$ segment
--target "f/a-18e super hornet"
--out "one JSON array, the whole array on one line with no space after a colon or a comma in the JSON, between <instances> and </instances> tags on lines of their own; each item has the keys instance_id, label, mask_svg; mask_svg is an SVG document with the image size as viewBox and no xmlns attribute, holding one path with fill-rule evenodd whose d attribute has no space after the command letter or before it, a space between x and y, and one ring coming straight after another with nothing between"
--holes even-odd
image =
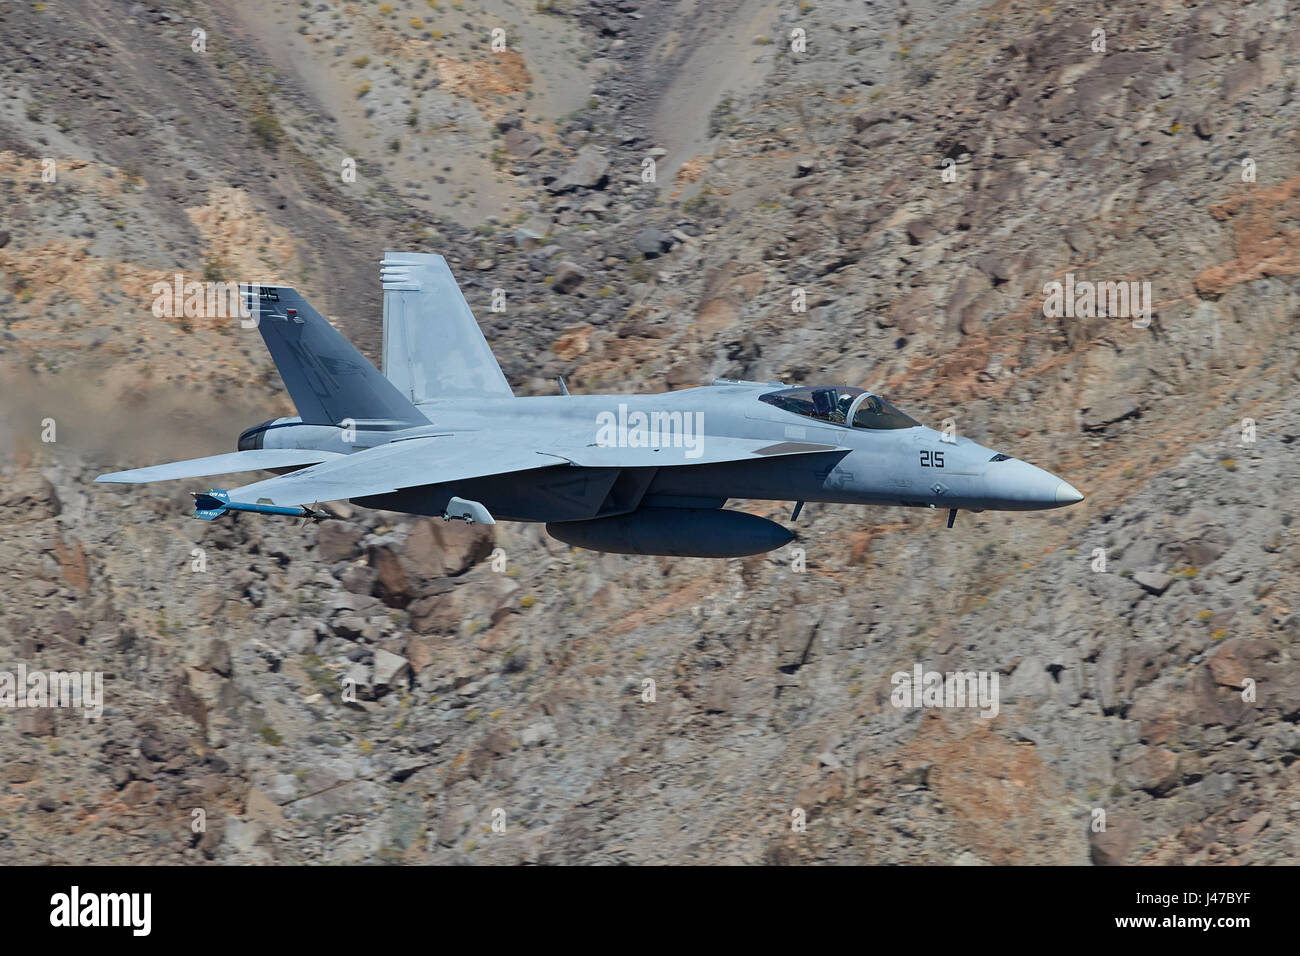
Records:
<instances>
[{"instance_id":1,"label":"f/a-18e super hornet","mask_svg":"<svg viewBox=\"0 0 1300 956\"><path fill-rule=\"evenodd\" d=\"M959 509L1021 511L1056 508L1083 500L1075 487L1042 469L973 442L926 427L863 388L715 380L712 385L660 394L571 395L563 385L555 396L514 396L443 256L388 252L380 268L384 295L382 375L293 288L250 284L240 289L299 414L265 421L241 433L236 452L103 475L97 481L131 483L183 479L261 470L279 475L240 487L196 493L196 517L211 520L231 511L327 518L319 503L346 499L363 507L491 524L498 520L545 522L549 535L581 548L620 553L733 558L767 551L792 541L793 532L772 520L723 507L729 499L793 501L792 523L805 502L946 508L950 528Z\"/></svg>"}]
</instances>

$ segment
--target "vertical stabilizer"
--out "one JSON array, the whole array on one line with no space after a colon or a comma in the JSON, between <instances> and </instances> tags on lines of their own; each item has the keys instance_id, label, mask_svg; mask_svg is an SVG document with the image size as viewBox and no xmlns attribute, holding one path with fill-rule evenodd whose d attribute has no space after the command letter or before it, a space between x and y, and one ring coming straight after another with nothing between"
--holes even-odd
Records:
<instances>
[{"instance_id":1,"label":"vertical stabilizer","mask_svg":"<svg viewBox=\"0 0 1300 956\"><path fill-rule=\"evenodd\" d=\"M438 398L509 398L514 396L444 258L440 255L387 252L382 262L381 274L384 293L383 374L409 402L417 403Z\"/></svg>"},{"instance_id":2,"label":"vertical stabilizer","mask_svg":"<svg viewBox=\"0 0 1300 956\"><path fill-rule=\"evenodd\" d=\"M292 287L240 284L247 311L257 317L257 325L285 385L304 423L337 425L344 419L388 420L426 425L428 419Z\"/></svg>"}]
</instances>

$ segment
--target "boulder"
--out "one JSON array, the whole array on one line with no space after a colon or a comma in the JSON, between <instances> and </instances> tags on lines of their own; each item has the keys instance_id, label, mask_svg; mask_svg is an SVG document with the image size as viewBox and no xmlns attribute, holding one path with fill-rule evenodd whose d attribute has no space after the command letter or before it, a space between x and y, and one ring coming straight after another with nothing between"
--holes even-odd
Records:
<instances>
[{"instance_id":1,"label":"boulder","mask_svg":"<svg viewBox=\"0 0 1300 956\"><path fill-rule=\"evenodd\" d=\"M1150 593L1158 596L1163 595L1173 582L1173 578L1168 574L1156 572L1140 571L1133 574L1133 580Z\"/></svg>"},{"instance_id":2,"label":"boulder","mask_svg":"<svg viewBox=\"0 0 1300 956\"><path fill-rule=\"evenodd\" d=\"M321 555L325 561L332 564L338 561L354 559L359 555L358 543L363 533L361 529L342 521L322 521L317 525L316 542Z\"/></svg>"},{"instance_id":3,"label":"boulder","mask_svg":"<svg viewBox=\"0 0 1300 956\"><path fill-rule=\"evenodd\" d=\"M402 555L407 572L434 577L459 575L491 554L495 537L490 526L430 518L418 521L407 537L402 549Z\"/></svg>"},{"instance_id":4,"label":"boulder","mask_svg":"<svg viewBox=\"0 0 1300 956\"><path fill-rule=\"evenodd\" d=\"M1127 815L1117 815L1111 814L1106 829L1090 833L1090 854L1093 864L1100 866L1115 866L1124 864L1138 840L1139 832L1136 820Z\"/></svg>"},{"instance_id":5,"label":"boulder","mask_svg":"<svg viewBox=\"0 0 1300 956\"><path fill-rule=\"evenodd\" d=\"M586 277L586 273L576 264L566 260L557 266L551 286L554 291L565 294L569 293L578 287Z\"/></svg>"},{"instance_id":6,"label":"boulder","mask_svg":"<svg viewBox=\"0 0 1300 956\"><path fill-rule=\"evenodd\" d=\"M669 251L674 243L673 238L663 231L653 227L648 227L638 232L633 242L638 252L648 258L653 258Z\"/></svg>"},{"instance_id":7,"label":"boulder","mask_svg":"<svg viewBox=\"0 0 1300 956\"><path fill-rule=\"evenodd\" d=\"M410 671L409 663L406 658L382 649L375 649L372 677L372 684L377 689L392 687L403 681Z\"/></svg>"},{"instance_id":8,"label":"boulder","mask_svg":"<svg viewBox=\"0 0 1300 956\"><path fill-rule=\"evenodd\" d=\"M556 194L567 192L580 188L593 189L603 188L608 180L609 161L603 153L593 145L588 144L580 149L572 164L564 174L548 186L549 191Z\"/></svg>"}]
</instances>

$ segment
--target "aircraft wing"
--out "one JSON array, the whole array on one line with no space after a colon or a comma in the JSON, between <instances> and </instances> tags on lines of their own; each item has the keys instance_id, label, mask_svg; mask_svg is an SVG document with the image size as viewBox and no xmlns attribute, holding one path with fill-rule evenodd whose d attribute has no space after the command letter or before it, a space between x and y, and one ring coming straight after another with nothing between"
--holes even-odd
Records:
<instances>
[{"instance_id":1,"label":"aircraft wing","mask_svg":"<svg viewBox=\"0 0 1300 956\"><path fill-rule=\"evenodd\" d=\"M174 462L101 475L94 481L117 483L141 483L192 478L259 470L267 470L313 465L348 456L328 451L293 449L253 449L230 453Z\"/></svg>"},{"instance_id":2,"label":"aircraft wing","mask_svg":"<svg viewBox=\"0 0 1300 956\"><path fill-rule=\"evenodd\" d=\"M568 464L563 458L533 450L528 434L496 431L490 435L475 432L405 439L370 448L285 475L231 490L229 495L232 502L263 503L287 506L387 494L406 488Z\"/></svg>"},{"instance_id":3,"label":"aircraft wing","mask_svg":"<svg viewBox=\"0 0 1300 956\"><path fill-rule=\"evenodd\" d=\"M847 451L837 446L804 442L754 440L705 436L697 449L673 446L636 448L598 446L573 437L548 439L530 432L497 430L490 433L474 432L404 439L336 458L290 473L229 491L231 502L288 506L386 494L409 488L562 465L589 467L667 467L762 459L775 456Z\"/></svg>"}]
</instances>

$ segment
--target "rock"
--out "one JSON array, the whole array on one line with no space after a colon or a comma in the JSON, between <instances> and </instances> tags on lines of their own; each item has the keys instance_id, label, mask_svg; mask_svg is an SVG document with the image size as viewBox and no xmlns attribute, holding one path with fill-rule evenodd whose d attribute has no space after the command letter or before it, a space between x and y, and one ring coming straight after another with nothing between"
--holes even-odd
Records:
<instances>
[{"instance_id":1,"label":"rock","mask_svg":"<svg viewBox=\"0 0 1300 956\"><path fill-rule=\"evenodd\" d=\"M740 693L741 686L739 682L733 678L724 676L717 679L712 682L706 695L704 706L706 713L715 713L726 714L732 712Z\"/></svg>"},{"instance_id":2,"label":"rock","mask_svg":"<svg viewBox=\"0 0 1300 956\"><path fill-rule=\"evenodd\" d=\"M420 634L438 633L454 633L475 622L495 624L513 608L519 607L516 599L521 586L505 575L494 574L471 585L463 584L444 592L414 601L408 609L411 619L411 628Z\"/></svg>"},{"instance_id":3,"label":"rock","mask_svg":"<svg viewBox=\"0 0 1300 956\"><path fill-rule=\"evenodd\" d=\"M1272 817L1268 810L1260 810L1249 818L1237 828L1237 838L1239 843L1245 843L1251 840L1261 832L1269 823Z\"/></svg>"},{"instance_id":4,"label":"rock","mask_svg":"<svg viewBox=\"0 0 1300 956\"><path fill-rule=\"evenodd\" d=\"M403 607L412 599L411 582L397 553L389 547L377 547L371 549L369 555L369 565L375 573L374 594L391 607Z\"/></svg>"},{"instance_id":5,"label":"rock","mask_svg":"<svg viewBox=\"0 0 1300 956\"><path fill-rule=\"evenodd\" d=\"M505 134L503 141L504 148L510 156L520 159L528 159L543 151L545 147L542 141L536 134L518 129L513 129Z\"/></svg>"},{"instance_id":6,"label":"rock","mask_svg":"<svg viewBox=\"0 0 1300 956\"><path fill-rule=\"evenodd\" d=\"M1163 595L1172 583L1174 579L1168 574L1156 572L1140 571L1133 574L1133 580L1150 593L1158 596Z\"/></svg>"},{"instance_id":7,"label":"rock","mask_svg":"<svg viewBox=\"0 0 1300 956\"><path fill-rule=\"evenodd\" d=\"M910 245L920 245L934 235L936 231L933 224L927 219L917 219L907 225L906 231Z\"/></svg>"},{"instance_id":8,"label":"rock","mask_svg":"<svg viewBox=\"0 0 1300 956\"><path fill-rule=\"evenodd\" d=\"M545 719L534 723L525 728L520 736L521 744L526 748L530 748L544 745L554 739L556 732L556 727L550 719Z\"/></svg>"},{"instance_id":9,"label":"rock","mask_svg":"<svg viewBox=\"0 0 1300 956\"><path fill-rule=\"evenodd\" d=\"M891 121L888 112L877 110L871 110L859 114L854 117L852 122L855 133L861 133L877 125Z\"/></svg>"},{"instance_id":10,"label":"rock","mask_svg":"<svg viewBox=\"0 0 1300 956\"><path fill-rule=\"evenodd\" d=\"M10 760L4 764L3 770L0 770L0 777L6 784L20 784L27 783L35 779L38 773L38 765L32 760Z\"/></svg>"},{"instance_id":11,"label":"rock","mask_svg":"<svg viewBox=\"0 0 1300 956\"><path fill-rule=\"evenodd\" d=\"M1208 667L1216 685L1234 688L1242 688L1246 675L1246 668L1242 661L1238 658L1233 647L1223 647L1206 661Z\"/></svg>"},{"instance_id":12,"label":"rock","mask_svg":"<svg viewBox=\"0 0 1300 956\"><path fill-rule=\"evenodd\" d=\"M635 248L647 258L654 258L670 250L674 241L670 235L654 227L648 227L639 231L634 240Z\"/></svg>"},{"instance_id":13,"label":"rock","mask_svg":"<svg viewBox=\"0 0 1300 956\"><path fill-rule=\"evenodd\" d=\"M169 759L174 753L176 749L172 741L168 739L159 726L154 721L148 721L140 726L141 735L137 744L141 754L144 758L152 762L163 762Z\"/></svg>"},{"instance_id":14,"label":"rock","mask_svg":"<svg viewBox=\"0 0 1300 956\"><path fill-rule=\"evenodd\" d=\"M26 709L18 712L16 723L19 733L27 736L38 737L54 736L57 729L55 713L52 708L39 708L37 709Z\"/></svg>"},{"instance_id":15,"label":"rock","mask_svg":"<svg viewBox=\"0 0 1300 956\"><path fill-rule=\"evenodd\" d=\"M374 657L372 682L376 689L392 687L409 674L409 664L406 658L382 649L376 649Z\"/></svg>"},{"instance_id":16,"label":"rock","mask_svg":"<svg viewBox=\"0 0 1300 956\"><path fill-rule=\"evenodd\" d=\"M1139 831L1137 821L1128 815L1109 814L1106 830L1090 833L1090 854L1093 864L1100 866L1114 866L1124 864L1137 842Z\"/></svg>"},{"instance_id":17,"label":"rock","mask_svg":"<svg viewBox=\"0 0 1300 956\"><path fill-rule=\"evenodd\" d=\"M490 555L493 547L494 537L490 526L437 519L421 519L414 527L403 544L402 553L408 571L429 576L458 576Z\"/></svg>"},{"instance_id":18,"label":"rock","mask_svg":"<svg viewBox=\"0 0 1300 956\"><path fill-rule=\"evenodd\" d=\"M314 651L317 640L317 635L314 629L306 628L295 628L290 631L285 643L286 650L293 654L299 654Z\"/></svg>"},{"instance_id":19,"label":"rock","mask_svg":"<svg viewBox=\"0 0 1300 956\"><path fill-rule=\"evenodd\" d=\"M978 257L975 261L976 266L998 283L1007 282L1017 274L1017 264L1009 257L995 253L988 253Z\"/></svg>"},{"instance_id":20,"label":"rock","mask_svg":"<svg viewBox=\"0 0 1300 956\"><path fill-rule=\"evenodd\" d=\"M419 733L415 736L413 743L414 748L419 752L424 753L429 753L434 751L441 747L444 741L440 733L436 731L427 730Z\"/></svg>"},{"instance_id":21,"label":"rock","mask_svg":"<svg viewBox=\"0 0 1300 956\"><path fill-rule=\"evenodd\" d=\"M359 556L358 544L363 534L361 529L341 521L322 521L317 526L316 542L322 558L330 564L340 561L354 559Z\"/></svg>"},{"instance_id":22,"label":"rock","mask_svg":"<svg viewBox=\"0 0 1300 956\"><path fill-rule=\"evenodd\" d=\"M566 260L557 265L551 287L554 291L567 294L577 288L586 277L586 273L575 263Z\"/></svg>"},{"instance_id":23,"label":"rock","mask_svg":"<svg viewBox=\"0 0 1300 956\"><path fill-rule=\"evenodd\" d=\"M547 187L550 192L557 194L571 191L578 188L597 189L603 188L607 184L609 163L605 155L596 146L588 144L580 149L574 161L563 175Z\"/></svg>"},{"instance_id":24,"label":"rock","mask_svg":"<svg viewBox=\"0 0 1300 956\"><path fill-rule=\"evenodd\" d=\"M203 664L204 668L220 675L228 678L232 675L233 669L232 657L229 645L224 639L214 639L209 643Z\"/></svg>"},{"instance_id":25,"label":"rock","mask_svg":"<svg viewBox=\"0 0 1300 956\"><path fill-rule=\"evenodd\" d=\"M226 821L224 814L208 814L202 834L198 844L199 849L207 859L212 859L215 855L217 849L223 841L225 833Z\"/></svg>"},{"instance_id":26,"label":"rock","mask_svg":"<svg viewBox=\"0 0 1300 956\"><path fill-rule=\"evenodd\" d=\"M447 633L455 631L459 622L455 602L450 594L439 594L415 600L407 609L410 616L412 629L418 634Z\"/></svg>"},{"instance_id":27,"label":"rock","mask_svg":"<svg viewBox=\"0 0 1300 956\"><path fill-rule=\"evenodd\" d=\"M673 390L681 387L703 383L706 378L707 368L701 361L693 360L679 363L670 368L665 376L665 382L669 389Z\"/></svg>"},{"instance_id":28,"label":"rock","mask_svg":"<svg viewBox=\"0 0 1300 956\"><path fill-rule=\"evenodd\" d=\"M361 637L365 631L367 626L366 619L356 614L343 614L332 620L331 627L335 634L346 639L355 641Z\"/></svg>"},{"instance_id":29,"label":"rock","mask_svg":"<svg viewBox=\"0 0 1300 956\"><path fill-rule=\"evenodd\" d=\"M62 512L62 505L53 485L42 475L31 469L24 469L6 483L0 483L0 517L10 522L19 523L57 516Z\"/></svg>"},{"instance_id":30,"label":"rock","mask_svg":"<svg viewBox=\"0 0 1300 956\"><path fill-rule=\"evenodd\" d=\"M584 325L565 329L557 338L552 346L552 350L556 356L565 361L571 361L589 351L589 338L593 328Z\"/></svg>"},{"instance_id":31,"label":"rock","mask_svg":"<svg viewBox=\"0 0 1300 956\"><path fill-rule=\"evenodd\" d=\"M261 821L245 821L235 817L229 817L225 823L222 844L238 857L251 859L258 862L270 862L273 858L270 852L271 838L270 830Z\"/></svg>"},{"instance_id":32,"label":"rock","mask_svg":"<svg viewBox=\"0 0 1300 956\"><path fill-rule=\"evenodd\" d=\"M436 658L434 642L426 638L412 634L407 636L406 647L406 655L413 674L418 677L428 666L435 662Z\"/></svg>"},{"instance_id":33,"label":"rock","mask_svg":"<svg viewBox=\"0 0 1300 956\"><path fill-rule=\"evenodd\" d=\"M398 760L389 770L389 779L395 782L403 782L425 767L430 766L430 761L411 757Z\"/></svg>"},{"instance_id":34,"label":"rock","mask_svg":"<svg viewBox=\"0 0 1300 956\"><path fill-rule=\"evenodd\" d=\"M1138 745L1131 748L1120 761L1120 771L1130 786L1160 796L1166 794L1179 784L1178 757L1172 752L1163 748Z\"/></svg>"},{"instance_id":35,"label":"rock","mask_svg":"<svg viewBox=\"0 0 1300 956\"><path fill-rule=\"evenodd\" d=\"M362 613L381 607L380 602L368 595L357 595L343 590L334 594L328 605L332 613L343 611Z\"/></svg>"},{"instance_id":36,"label":"rock","mask_svg":"<svg viewBox=\"0 0 1300 956\"><path fill-rule=\"evenodd\" d=\"M1093 432L1104 431L1107 426L1128 419L1140 416L1140 406L1134 396L1121 394L1102 399L1093 406L1081 409L1082 425L1084 431Z\"/></svg>"},{"instance_id":37,"label":"rock","mask_svg":"<svg viewBox=\"0 0 1300 956\"><path fill-rule=\"evenodd\" d=\"M348 591L355 594L369 594L374 593L378 576L374 568L355 565L351 565L343 573L339 579L343 587Z\"/></svg>"},{"instance_id":38,"label":"rock","mask_svg":"<svg viewBox=\"0 0 1300 956\"><path fill-rule=\"evenodd\" d=\"M276 805L284 805L295 799L302 792L297 780L292 774L275 774L265 789L265 793Z\"/></svg>"},{"instance_id":39,"label":"rock","mask_svg":"<svg viewBox=\"0 0 1300 956\"><path fill-rule=\"evenodd\" d=\"M130 783L121 791L120 798L124 804L130 807L136 807L141 806L150 801L156 792L156 787L142 780L135 780Z\"/></svg>"},{"instance_id":40,"label":"rock","mask_svg":"<svg viewBox=\"0 0 1300 956\"><path fill-rule=\"evenodd\" d=\"M456 844L467 831L470 825L469 810L463 806L456 804L452 804L439 814L436 832L436 838L439 844L445 847L450 847Z\"/></svg>"},{"instance_id":41,"label":"rock","mask_svg":"<svg viewBox=\"0 0 1300 956\"><path fill-rule=\"evenodd\" d=\"M353 662L346 668L341 676L341 685L345 688L349 686L354 687L356 692L355 696L359 699L364 698L372 699L371 668L364 664L359 662Z\"/></svg>"},{"instance_id":42,"label":"rock","mask_svg":"<svg viewBox=\"0 0 1300 956\"><path fill-rule=\"evenodd\" d=\"M1193 541L1183 542L1182 551L1188 567L1203 569L1214 563L1223 553L1224 549L1218 542L1205 538L1201 538Z\"/></svg>"},{"instance_id":43,"label":"rock","mask_svg":"<svg viewBox=\"0 0 1300 956\"><path fill-rule=\"evenodd\" d=\"M249 789L245 799L244 815L249 822L259 823L269 828L282 827L286 826L286 821L280 808L274 800L261 790L254 787Z\"/></svg>"},{"instance_id":44,"label":"rock","mask_svg":"<svg viewBox=\"0 0 1300 956\"><path fill-rule=\"evenodd\" d=\"M932 763L925 761L909 760L903 764L902 773L898 779L900 784L922 787L928 787Z\"/></svg>"},{"instance_id":45,"label":"rock","mask_svg":"<svg viewBox=\"0 0 1300 956\"><path fill-rule=\"evenodd\" d=\"M347 502L343 501L339 501L323 504L322 508L337 517L344 520L349 520L353 517L355 510L353 506Z\"/></svg>"},{"instance_id":46,"label":"rock","mask_svg":"<svg viewBox=\"0 0 1300 956\"><path fill-rule=\"evenodd\" d=\"M76 617L66 610L60 610L55 614L48 631L70 645L80 644L81 626Z\"/></svg>"},{"instance_id":47,"label":"rock","mask_svg":"<svg viewBox=\"0 0 1300 956\"><path fill-rule=\"evenodd\" d=\"M514 231L514 238L516 246L523 249L532 250L538 248L541 242L544 237L544 233L527 226L521 226Z\"/></svg>"},{"instance_id":48,"label":"rock","mask_svg":"<svg viewBox=\"0 0 1300 956\"><path fill-rule=\"evenodd\" d=\"M1096 690L1098 701L1105 713L1113 712L1118 705L1117 688L1117 681L1122 660L1122 656L1116 642L1111 641L1104 646L1097 660L1096 672Z\"/></svg>"}]
</instances>

